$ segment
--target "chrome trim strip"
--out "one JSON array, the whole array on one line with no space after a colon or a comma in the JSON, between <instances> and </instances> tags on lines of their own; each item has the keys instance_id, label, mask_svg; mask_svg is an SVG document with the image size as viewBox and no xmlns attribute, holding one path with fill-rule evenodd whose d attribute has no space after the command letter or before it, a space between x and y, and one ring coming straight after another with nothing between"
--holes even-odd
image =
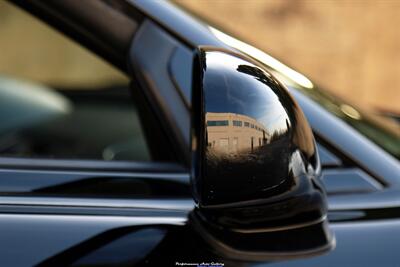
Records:
<instances>
[{"instance_id":1,"label":"chrome trim strip","mask_svg":"<svg viewBox=\"0 0 400 267\"><path fill-rule=\"evenodd\" d=\"M7 205L45 206L50 207L80 207L103 208L120 208L143 209L160 210L183 211L191 211L194 207L194 203L192 199L116 199L86 198L74 198L52 197L31 197L9 196L0 196L0 206Z\"/></svg>"},{"instance_id":2,"label":"chrome trim strip","mask_svg":"<svg viewBox=\"0 0 400 267\"><path fill-rule=\"evenodd\" d=\"M62 221L63 223L74 222L92 222L98 224L107 224L109 223L114 224L118 223L119 224L150 225L155 224L169 224L184 225L188 219L185 217L170 217L148 216L143 217L125 216L114 216L84 215L62 215L22 214L0 214L0 220L4 219L31 220L38 220L41 222L50 220L53 221Z\"/></svg>"},{"instance_id":3,"label":"chrome trim strip","mask_svg":"<svg viewBox=\"0 0 400 267\"><path fill-rule=\"evenodd\" d=\"M154 172L162 173L175 172L183 173L188 171L181 165L176 163L158 162L146 162L124 161L115 161L93 160L69 159L52 159L30 158L4 157L0 155L0 168L7 168L46 170L83 170L106 171L127 171Z\"/></svg>"},{"instance_id":4,"label":"chrome trim strip","mask_svg":"<svg viewBox=\"0 0 400 267\"><path fill-rule=\"evenodd\" d=\"M129 172L125 172L115 171L111 172L97 171L82 171L76 170L72 171L64 170L33 170L19 169L5 168L7 169L0 168L0 173L11 173L34 174L54 174L77 175L83 175L88 178L91 176L96 177L100 176L119 177L117 178L124 177L158 179L162 179L174 181L179 182L184 182L190 183L190 177L188 173L170 172L165 173L159 172L161 173L155 172L145 172L141 171L135 172L136 171Z\"/></svg>"},{"instance_id":5,"label":"chrome trim strip","mask_svg":"<svg viewBox=\"0 0 400 267\"><path fill-rule=\"evenodd\" d=\"M392 208L396 208L400 207L400 190L396 189L390 190L389 188L384 190L366 194L358 193L360 194L340 195L334 195L328 197L328 207L329 211L335 211L358 210L379 209Z\"/></svg>"},{"instance_id":6,"label":"chrome trim strip","mask_svg":"<svg viewBox=\"0 0 400 267\"><path fill-rule=\"evenodd\" d=\"M278 227L280 226L274 227L265 228L253 229L243 229L233 228L229 230L233 232L246 233L262 233L271 232L284 231L301 228L313 225L324 221L327 219L327 215L325 215L312 221L303 223L300 223L288 226L284 226Z\"/></svg>"}]
</instances>

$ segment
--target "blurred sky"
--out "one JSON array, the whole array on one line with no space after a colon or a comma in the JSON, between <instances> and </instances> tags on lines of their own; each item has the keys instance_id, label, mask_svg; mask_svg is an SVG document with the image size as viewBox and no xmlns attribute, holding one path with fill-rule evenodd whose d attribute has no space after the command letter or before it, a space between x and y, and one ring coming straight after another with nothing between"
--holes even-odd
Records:
<instances>
[{"instance_id":1,"label":"blurred sky","mask_svg":"<svg viewBox=\"0 0 400 267\"><path fill-rule=\"evenodd\" d=\"M309 1L292 0L176 0L177 3L207 19L218 27L261 49L311 78L315 82L323 88L331 91L340 96L367 107L388 109L400 113L400 0L357 0L345 1L317 0Z\"/></svg>"}]
</instances>

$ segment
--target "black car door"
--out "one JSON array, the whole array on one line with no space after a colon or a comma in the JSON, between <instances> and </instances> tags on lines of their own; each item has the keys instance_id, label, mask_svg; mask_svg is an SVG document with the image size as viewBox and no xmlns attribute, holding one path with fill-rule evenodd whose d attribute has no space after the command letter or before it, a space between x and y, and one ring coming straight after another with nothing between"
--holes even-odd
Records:
<instances>
[{"instance_id":1,"label":"black car door","mask_svg":"<svg viewBox=\"0 0 400 267\"><path fill-rule=\"evenodd\" d=\"M187 212L193 208L189 187L188 151L182 152L188 143L188 131L183 139L181 130L166 127L171 122L162 103L155 101L154 92L143 91L142 78L133 77L135 67L128 64L128 55L137 51L129 49L132 39L136 34L141 18L132 13L122 1L72 1L32 2L15 1L24 9L32 13L76 41L78 45L10 3L0 3L0 10L8 14L1 30L6 38L2 45L0 88L1 102L0 153L0 240L1 266L64 265L115 265L134 264L143 260L164 238L171 227L184 225ZM175 88L174 112L181 113L188 129L189 117L182 112L188 105ZM159 121L165 115L167 123ZM181 61L179 53L177 63Z\"/></svg>"}]
</instances>

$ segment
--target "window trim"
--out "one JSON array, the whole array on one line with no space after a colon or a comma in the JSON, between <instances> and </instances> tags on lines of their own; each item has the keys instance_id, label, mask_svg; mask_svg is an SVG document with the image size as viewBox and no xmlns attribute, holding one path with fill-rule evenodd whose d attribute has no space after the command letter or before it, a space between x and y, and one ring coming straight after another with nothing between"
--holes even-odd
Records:
<instances>
[{"instance_id":1,"label":"window trim","mask_svg":"<svg viewBox=\"0 0 400 267\"><path fill-rule=\"evenodd\" d=\"M180 165L173 163L149 162L105 162L98 160L49 160L35 159L31 160L0 157L0 173L6 175L5 183L12 179L18 179L16 184L11 181L12 187L0 191L0 214L4 205L27 205L39 208L46 206L50 206L54 208L71 207L91 207L122 208L159 209L179 209L180 203L194 202L190 195L190 173ZM62 186L83 181L83 189L89 180L98 179L113 180L120 184L124 179L128 185L132 179L141 179L146 183L161 181L173 184L177 183L188 187L187 196L173 196L155 195L151 198L139 196L130 198L125 196L109 195L100 192L89 196L84 194L60 194L56 192L47 194L39 190L48 188ZM24 181L28 179L28 185L24 184L18 187L18 182Z\"/></svg>"},{"instance_id":2,"label":"window trim","mask_svg":"<svg viewBox=\"0 0 400 267\"><path fill-rule=\"evenodd\" d=\"M207 122L207 126L214 127L221 127L230 126L229 121L230 120L208 120Z\"/></svg>"},{"instance_id":3,"label":"window trim","mask_svg":"<svg viewBox=\"0 0 400 267\"><path fill-rule=\"evenodd\" d=\"M21 170L40 170L44 171L51 170L76 171L108 171L113 172L117 171L124 172L146 172L169 173L183 173L188 172L182 165L175 163L151 161L147 162L131 161L116 161L94 160L68 159L54 159L32 158L2 157L0 157L0 169L6 169L11 168Z\"/></svg>"},{"instance_id":4,"label":"window trim","mask_svg":"<svg viewBox=\"0 0 400 267\"><path fill-rule=\"evenodd\" d=\"M195 206L193 200L183 199L179 200L143 199L113 199L91 198L79 198L57 197L35 197L7 196L2 196L0 199L0 206L5 205L13 205L36 206L70 207L93 207L116 208L139 208L164 210L191 210L189 209Z\"/></svg>"}]
</instances>

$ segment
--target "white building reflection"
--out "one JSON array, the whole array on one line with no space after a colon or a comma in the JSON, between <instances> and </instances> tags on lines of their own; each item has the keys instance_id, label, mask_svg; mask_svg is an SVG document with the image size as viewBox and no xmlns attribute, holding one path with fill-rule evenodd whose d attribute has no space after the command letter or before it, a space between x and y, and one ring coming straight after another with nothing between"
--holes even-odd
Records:
<instances>
[{"instance_id":1,"label":"white building reflection","mask_svg":"<svg viewBox=\"0 0 400 267\"><path fill-rule=\"evenodd\" d=\"M268 143L270 135L262 124L258 122L254 119L248 116L232 113L216 113L208 112L206 115L208 146L217 152L233 153L246 150L250 150L251 151Z\"/></svg>"}]
</instances>

